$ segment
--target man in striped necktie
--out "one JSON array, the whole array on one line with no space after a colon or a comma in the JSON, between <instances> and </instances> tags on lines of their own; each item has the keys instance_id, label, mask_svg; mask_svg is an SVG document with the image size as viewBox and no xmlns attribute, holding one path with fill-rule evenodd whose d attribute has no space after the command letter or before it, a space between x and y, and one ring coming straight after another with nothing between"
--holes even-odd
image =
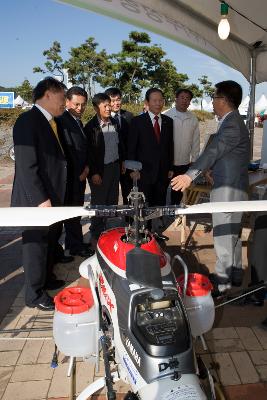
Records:
<instances>
[{"instance_id":1,"label":"man in striped necktie","mask_svg":"<svg viewBox=\"0 0 267 400\"><path fill-rule=\"evenodd\" d=\"M63 143L58 135L53 118L62 114L65 106L65 86L54 78L48 77L38 83L33 92L35 104L32 109L20 115L15 124L13 134L15 153L15 174L12 193L11 205L18 207L44 207L63 206L65 197L67 174L67 165ZM54 255L58 234L58 225L54 224L48 228L42 227L29 227L22 232L22 254L25 277L25 301L27 306L32 307L45 311L54 309L54 301L45 290L62 286L64 281L53 279L52 271L54 263Z\"/></svg>"}]
</instances>

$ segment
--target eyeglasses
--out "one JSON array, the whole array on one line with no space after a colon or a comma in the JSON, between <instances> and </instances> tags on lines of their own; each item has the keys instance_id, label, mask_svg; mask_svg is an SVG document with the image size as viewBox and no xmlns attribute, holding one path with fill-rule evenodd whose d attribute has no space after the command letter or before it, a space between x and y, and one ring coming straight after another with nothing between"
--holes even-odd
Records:
<instances>
[{"instance_id":1,"label":"eyeglasses","mask_svg":"<svg viewBox=\"0 0 267 400\"><path fill-rule=\"evenodd\" d=\"M217 98L224 98L224 96L219 96L213 95L211 96L212 100L213 100Z\"/></svg>"}]
</instances>

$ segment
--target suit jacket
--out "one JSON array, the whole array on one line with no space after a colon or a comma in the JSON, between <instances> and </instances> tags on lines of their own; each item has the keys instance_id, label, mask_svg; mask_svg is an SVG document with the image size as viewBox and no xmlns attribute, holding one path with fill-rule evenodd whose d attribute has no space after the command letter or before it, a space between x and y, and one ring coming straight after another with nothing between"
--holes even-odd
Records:
<instances>
[{"instance_id":1,"label":"suit jacket","mask_svg":"<svg viewBox=\"0 0 267 400\"><path fill-rule=\"evenodd\" d=\"M248 171L250 144L249 137L249 133L238 111L236 110L227 115L219 128L218 132L214 134L212 139L203 152L193 165L186 173L193 179L201 171L212 169L214 184L212 191L213 201L231 201L244 200L244 195L248 190Z\"/></svg>"},{"instance_id":2,"label":"suit jacket","mask_svg":"<svg viewBox=\"0 0 267 400\"><path fill-rule=\"evenodd\" d=\"M173 164L173 152L174 148L173 137L173 120L161 113L162 123L160 137L160 142L157 141L151 119L148 113L146 112L132 119L130 126L128 138L128 159L142 162L141 179L144 183L151 184L155 183L157 179L161 179L163 182L168 181L168 172L172 170Z\"/></svg>"},{"instance_id":3,"label":"suit jacket","mask_svg":"<svg viewBox=\"0 0 267 400\"><path fill-rule=\"evenodd\" d=\"M35 105L32 109L20 115L15 124L13 131L13 137L15 152L15 173L11 201L11 206L37 206L48 199L50 199L53 206L59 206L63 205L65 196L67 173L67 162L53 131L48 121L39 109Z\"/></svg>"},{"instance_id":4,"label":"suit jacket","mask_svg":"<svg viewBox=\"0 0 267 400\"><path fill-rule=\"evenodd\" d=\"M121 108L120 113L121 117L125 120L126 120L128 124L130 124L132 119L133 119L134 115L130 112L126 110L122 109Z\"/></svg>"},{"instance_id":5,"label":"suit jacket","mask_svg":"<svg viewBox=\"0 0 267 400\"><path fill-rule=\"evenodd\" d=\"M133 117L133 114L130 112L126 110L121 109L120 112L121 119L120 122L121 123L120 128L121 139L122 139L125 152L125 156L127 153L128 140L129 130L130 124Z\"/></svg>"},{"instance_id":6,"label":"suit jacket","mask_svg":"<svg viewBox=\"0 0 267 400\"><path fill-rule=\"evenodd\" d=\"M103 175L104 167L105 145L104 136L101 129L97 115L96 115L85 125L84 131L88 140L88 145L90 150L89 155L89 178L98 173L102 178ZM119 143L118 147L119 153L119 157L120 161L125 161L125 151L122 138L121 132L119 127L114 119L110 117L111 122L115 127L119 137Z\"/></svg>"},{"instance_id":7,"label":"suit jacket","mask_svg":"<svg viewBox=\"0 0 267 400\"><path fill-rule=\"evenodd\" d=\"M83 200L86 181L81 182L79 178L85 167L88 166L89 159L88 152L89 151L88 142L87 138L85 134L71 114L66 110L57 120L58 125L62 136L63 136L66 145L68 169L68 197L75 201L75 198L79 203Z\"/></svg>"}]
</instances>

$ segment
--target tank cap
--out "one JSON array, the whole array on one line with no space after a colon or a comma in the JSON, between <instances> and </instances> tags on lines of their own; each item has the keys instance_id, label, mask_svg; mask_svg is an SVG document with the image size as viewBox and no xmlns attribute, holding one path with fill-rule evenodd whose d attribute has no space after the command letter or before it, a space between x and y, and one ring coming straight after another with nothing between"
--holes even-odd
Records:
<instances>
[{"instance_id":1,"label":"tank cap","mask_svg":"<svg viewBox=\"0 0 267 400\"><path fill-rule=\"evenodd\" d=\"M161 289L155 289L151 291L149 295L153 300L161 300L164 296L164 291Z\"/></svg>"},{"instance_id":2,"label":"tank cap","mask_svg":"<svg viewBox=\"0 0 267 400\"><path fill-rule=\"evenodd\" d=\"M191 297L206 296L212 291L213 287L208 277L198 273L189 273L188 275L188 279L186 295ZM179 286L180 292L183 291L184 285L184 275L180 275L176 280Z\"/></svg>"},{"instance_id":3,"label":"tank cap","mask_svg":"<svg viewBox=\"0 0 267 400\"><path fill-rule=\"evenodd\" d=\"M94 302L91 290L90 288L80 287L69 287L71 288L66 288L61 291L56 295L54 299L55 305L56 310L66 314L76 314L84 312L89 310L93 306Z\"/></svg>"}]
</instances>

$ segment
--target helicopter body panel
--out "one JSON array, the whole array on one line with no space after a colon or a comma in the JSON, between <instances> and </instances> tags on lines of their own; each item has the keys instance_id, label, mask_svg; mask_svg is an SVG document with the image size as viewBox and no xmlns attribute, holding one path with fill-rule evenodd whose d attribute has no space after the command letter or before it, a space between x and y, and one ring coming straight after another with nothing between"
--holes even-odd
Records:
<instances>
[{"instance_id":1,"label":"helicopter body panel","mask_svg":"<svg viewBox=\"0 0 267 400\"><path fill-rule=\"evenodd\" d=\"M109 230L102 233L99 238L97 246L97 250L110 266L114 271L123 277L125 277L126 265L126 255L128 251L134 249L135 245L132 243L127 242L127 237L125 232L125 228L121 227L123 228L118 228ZM167 258L165 254L153 236L150 233L148 236L149 240L145 243L142 243L140 247L144 250L159 256L161 269L162 268L166 267L167 262Z\"/></svg>"},{"instance_id":2,"label":"helicopter body panel","mask_svg":"<svg viewBox=\"0 0 267 400\"><path fill-rule=\"evenodd\" d=\"M170 258L163 251L153 237L148 244L142 246L146 251L150 250L161 258L161 269L164 295L159 301L150 296L153 289L144 287L135 283L131 283L126 277L126 253L133 249L134 245L124 242L125 228L117 228L103 233L100 237L98 242L96 256L84 261L82 265L90 264L93 270L99 293L100 301L105 318L110 322L112 339L116 350L116 361L120 370L126 371L127 379L135 393L141 393L146 386L158 381L167 384L166 388L178 385L178 377L185 375L196 376L196 366L189 324L185 309L177 288L175 278L170 267ZM124 268L120 268L120 261ZM200 396L195 399L206 398ZM80 272L84 277L81 267ZM197 392L202 392L198 387Z\"/></svg>"}]
</instances>

